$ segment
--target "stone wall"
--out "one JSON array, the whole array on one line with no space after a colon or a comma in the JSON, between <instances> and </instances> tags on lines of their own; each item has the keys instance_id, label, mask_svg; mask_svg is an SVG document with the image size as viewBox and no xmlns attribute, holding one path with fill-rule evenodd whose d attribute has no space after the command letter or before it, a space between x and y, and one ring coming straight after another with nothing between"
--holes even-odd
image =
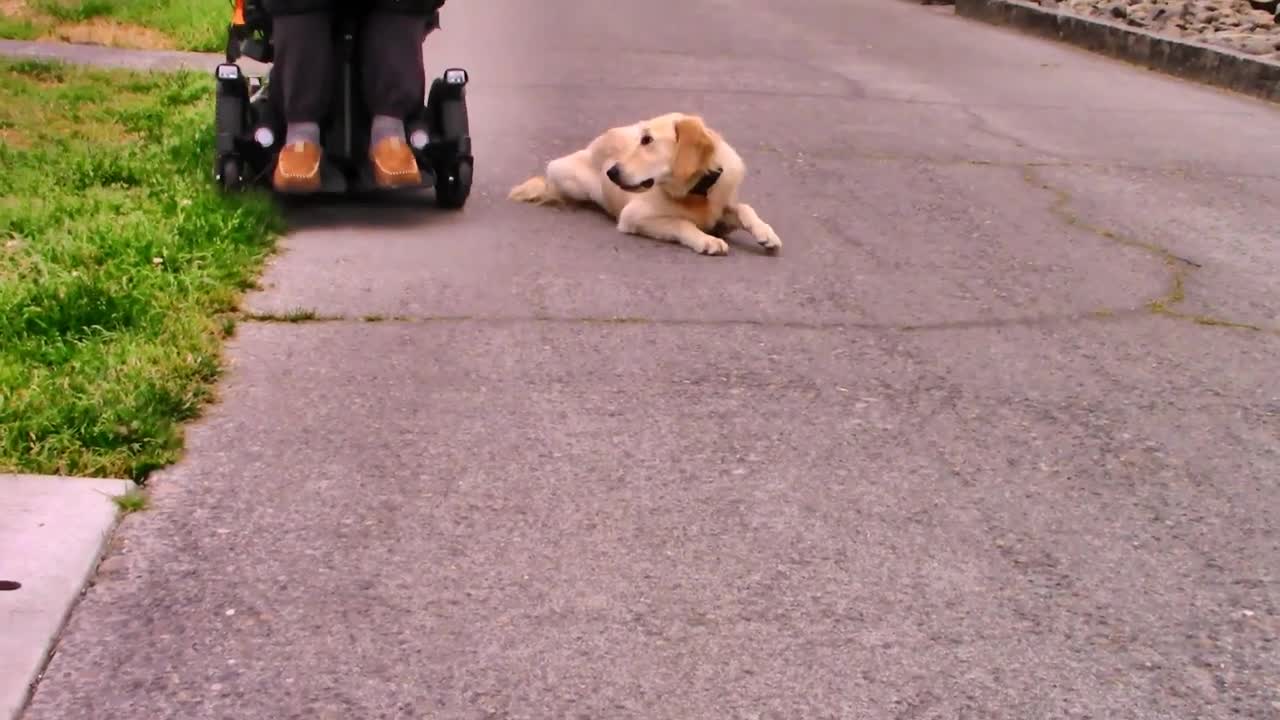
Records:
<instances>
[{"instance_id":1,"label":"stone wall","mask_svg":"<svg viewBox=\"0 0 1280 720\"><path fill-rule=\"evenodd\" d=\"M1233 49L1257 57L1280 62L1280 24L1277 20L1277 0L1033 0L1043 7L1128 25L1173 38Z\"/></svg>"}]
</instances>

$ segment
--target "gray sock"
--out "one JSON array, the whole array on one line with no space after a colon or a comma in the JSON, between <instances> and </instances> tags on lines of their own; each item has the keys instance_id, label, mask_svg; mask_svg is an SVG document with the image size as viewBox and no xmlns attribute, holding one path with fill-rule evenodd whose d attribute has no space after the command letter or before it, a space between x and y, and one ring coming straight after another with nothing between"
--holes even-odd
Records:
<instances>
[{"instance_id":1,"label":"gray sock","mask_svg":"<svg viewBox=\"0 0 1280 720\"><path fill-rule=\"evenodd\" d=\"M297 142L307 141L316 144L320 144L320 129L318 123L312 122L303 122L301 123L291 123L287 125L286 134L286 145L291 145Z\"/></svg>"},{"instance_id":2,"label":"gray sock","mask_svg":"<svg viewBox=\"0 0 1280 720\"><path fill-rule=\"evenodd\" d=\"M376 115L373 119L371 129L370 145L374 145L387 138L394 137L404 140L406 135L405 125L402 119L384 115Z\"/></svg>"}]
</instances>

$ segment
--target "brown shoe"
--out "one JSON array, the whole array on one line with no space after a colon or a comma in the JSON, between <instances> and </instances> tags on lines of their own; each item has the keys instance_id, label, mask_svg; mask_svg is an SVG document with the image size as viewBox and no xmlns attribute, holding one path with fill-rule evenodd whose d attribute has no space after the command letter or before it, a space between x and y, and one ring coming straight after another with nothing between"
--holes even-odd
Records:
<instances>
[{"instance_id":1,"label":"brown shoe","mask_svg":"<svg viewBox=\"0 0 1280 720\"><path fill-rule=\"evenodd\" d=\"M285 146L279 153L273 180L273 184L276 190L288 193L302 193L315 192L321 188L321 178L320 163L322 152L318 145L310 142L302 141Z\"/></svg>"},{"instance_id":2,"label":"brown shoe","mask_svg":"<svg viewBox=\"0 0 1280 720\"><path fill-rule=\"evenodd\" d=\"M412 151L403 138L395 136L381 140L370 149L370 158L373 168L375 182L379 188L388 189L407 187L419 185L422 181L421 173Z\"/></svg>"}]
</instances>

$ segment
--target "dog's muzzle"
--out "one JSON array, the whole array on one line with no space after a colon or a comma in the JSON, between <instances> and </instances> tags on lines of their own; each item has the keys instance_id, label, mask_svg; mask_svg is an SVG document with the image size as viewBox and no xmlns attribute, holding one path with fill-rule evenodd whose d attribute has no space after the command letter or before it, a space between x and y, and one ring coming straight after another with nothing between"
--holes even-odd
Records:
<instances>
[{"instance_id":1,"label":"dog's muzzle","mask_svg":"<svg viewBox=\"0 0 1280 720\"><path fill-rule=\"evenodd\" d=\"M655 184L652 178L645 180L638 184L627 185L623 180L621 171L619 165L615 164L608 170L606 174L610 181L619 187L629 192L644 190L650 188Z\"/></svg>"}]
</instances>

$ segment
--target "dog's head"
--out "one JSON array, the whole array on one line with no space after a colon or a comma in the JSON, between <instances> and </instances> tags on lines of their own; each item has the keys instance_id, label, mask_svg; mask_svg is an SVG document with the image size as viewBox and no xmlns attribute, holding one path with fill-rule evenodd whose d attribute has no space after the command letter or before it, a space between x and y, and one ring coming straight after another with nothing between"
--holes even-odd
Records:
<instances>
[{"instance_id":1,"label":"dog's head","mask_svg":"<svg viewBox=\"0 0 1280 720\"><path fill-rule=\"evenodd\" d=\"M671 114L651 121L642 126L638 143L607 171L608 178L621 188L630 192L639 192L657 185L672 196L681 197L687 194L709 170L715 151L714 140L701 118L693 115Z\"/></svg>"}]
</instances>

